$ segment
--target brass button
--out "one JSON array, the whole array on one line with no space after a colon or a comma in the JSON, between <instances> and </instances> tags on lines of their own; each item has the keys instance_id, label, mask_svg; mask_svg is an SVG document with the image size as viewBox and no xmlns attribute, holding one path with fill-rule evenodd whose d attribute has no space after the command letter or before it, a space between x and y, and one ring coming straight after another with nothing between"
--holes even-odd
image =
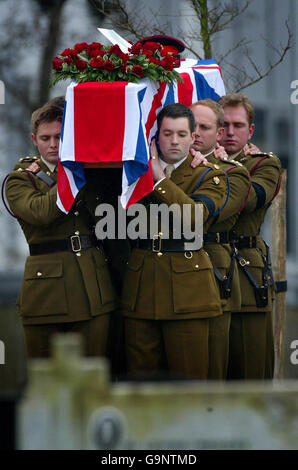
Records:
<instances>
[{"instance_id":1,"label":"brass button","mask_svg":"<svg viewBox=\"0 0 298 470\"><path fill-rule=\"evenodd\" d=\"M162 252L158 252L157 255L158 256L160 257L164 254Z\"/></svg>"},{"instance_id":2,"label":"brass button","mask_svg":"<svg viewBox=\"0 0 298 470\"><path fill-rule=\"evenodd\" d=\"M198 263L197 265L196 263L195 268L197 268L198 270L199 267Z\"/></svg>"},{"instance_id":3,"label":"brass button","mask_svg":"<svg viewBox=\"0 0 298 470\"><path fill-rule=\"evenodd\" d=\"M50 171L47 171L46 173L49 177L51 175Z\"/></svg>"},{"instance_id":4,"label":"brass button","mask_svg":"<svg viewBox=\"0 0 298 470\"><path fill-rule=\"evenodd\" d=\"M220 170L220 166L218 164L214 164L214 168L218 170L219 168Z\"/></svg>"},{"instance_id":5,"label":"brass button","mask_svg":"<svg viewBox=\"0 0 298 470\"><path fill-rule=\"evenodd\" d=\"M161 191L163 189L160 187L159 186L158 191Z\"/></svg>"},{"instance_id":6,"label":"brass button","mask_svg":"<svg viewBox=\"0 0 298 470\"><path fill-rule=\"evenodd\" d=\"M81 253L79 252L75 254L77 255L76 256L80 257L81 255Z\"/></svg>"},{"instance_id":7,"label":"brass button","mask_svg":"<svg viewBox=\"0 0 298 470\"><path fill-rule=\"evenodd\" d=\"M75 235L79 235L81 233L79 231L75 231Z\"/></svg>"},{"instance_id":8,"label":"brass button","mask_svg":"<svg viewBox=\"0 0 298 470\"><path fill-rule=\"evenodd\" d=\"M218 185L220 181L219 177L215 176L214 178L213 176L213 180L214 184Z\"/></svg>"},{"instance_id":9,"label":"brass button","mask_svg":"<svg viewBox=\"0 0 298 470\"><path fill-rule=\"evenodd\" d=\"M37 276L39 277L43 275L42 274L41 272L37 272Z\"/></svg>"},{"instance_id":10,"label":"brass button","mask_svg":"<svg viewBox=\"0 0 298 470\"><path fill-rule=\"evenodd\" d=\"M79 216L79 212L77 211L75 211L74 214L75 216Z\"/></svg>"},{"instance_id":11,"label":"brass button","mask_svg":"<svg viewBox=\"0 0 298 470\"><path fill-rule=\"evenodd\" d=\"M167 192L164 190L162 190L162 194L165 194Z\"/></svg>"}]
</instances>

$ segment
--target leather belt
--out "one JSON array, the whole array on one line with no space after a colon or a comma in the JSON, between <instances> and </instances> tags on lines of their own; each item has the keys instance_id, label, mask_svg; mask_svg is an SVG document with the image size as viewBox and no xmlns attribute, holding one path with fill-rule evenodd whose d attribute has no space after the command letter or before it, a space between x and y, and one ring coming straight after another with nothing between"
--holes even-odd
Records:
<instances>
[{"instance_id":1,"label":"leather belt","mask_svg":"<svg viewBox=\"0 0 298 470\"><path fill-rule=\"evenodd\" d=\"M235 240L235 246L237 249L248 248L256 248L257 246L257 236L239 236L237 240Z\"/></svg>"},{"instance_id":2,"label":"leather belt","mask_svg":"<svg viewBox=\"0 0 298 470\"><path fill-rule=\"evenodd\" d=\"M180 239L163 239L159 236L152 239L138 239L136 245L137 248L149 250L155 252L161 252L159 251L168 252L186 252L191 250L185 248L185 243L190 243L192 240ZM191 251L197 251L192 249Z\"/></svg>"},{"instance_id":3,"label":"leather belt","mask_svg":"<svg viewBox=\"0 0 298 470\"><path fill-rule=\"evenodd\" d=\"M204 243L216 243L220 244L227 243L232 243L235 239L235 235L234 235L230 232L208 232L204 234Z\"/></svg>"},{"instance_id":4,"label":"leather belt","mask_svg":"<svg viewBox=\"0 0 298 470\"><path fill-rule=\"evenodd\" d=\"M61 239L47 242L39 243L35 243L29 244L29 251L31 256L45 254L53 253L62 251L66 251L76 253L94 246L95 247L100 245L100 241L93 235L73 235L66 239Z\"/></svg>"}]
</instances>

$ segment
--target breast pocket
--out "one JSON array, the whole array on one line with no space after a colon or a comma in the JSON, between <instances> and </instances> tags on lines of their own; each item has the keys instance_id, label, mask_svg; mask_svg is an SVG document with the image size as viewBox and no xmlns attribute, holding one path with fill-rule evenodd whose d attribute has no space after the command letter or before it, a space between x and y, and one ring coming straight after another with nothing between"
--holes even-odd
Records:
<instances>
[{"instance_id":1,"label":"breast pocket","mask_svg":"<svg viewBox=\"0 0 298 470\"><path fill-rule=\"evenodd\" d=\"M22 316L29 317L59 315L63 315L67 314L67 304L63 274L63 265L62 260L47 260L37 257L33 259L29 257L26 263L20 298L20 312Z\"/></svg>"},{"instance_id":2,"label":"breast pocket","mask_svg":"<svg viewBox=\"0 0 298 470\"><path fill-rule=\"evenodd\" d=\"M174 312L179 314L209 311L215 310L219 308L220 302L218 291L215 280L211 263L206 253L203 250L201 253L197 252L193 253L193 257L189 260L182 254L173 255L171 259L172 269L172 286L173 294Z\"/></svg>"}]
</instances>

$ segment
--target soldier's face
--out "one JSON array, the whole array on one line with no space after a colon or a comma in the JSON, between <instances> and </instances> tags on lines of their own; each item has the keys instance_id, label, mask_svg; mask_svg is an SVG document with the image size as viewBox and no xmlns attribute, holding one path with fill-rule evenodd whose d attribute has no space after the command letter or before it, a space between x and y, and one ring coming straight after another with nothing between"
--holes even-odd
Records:
<instances>
[{"instance_id":1,"label":"soldier's face","mask_svg":"<svg viewBox=\"0 0 298 470\"><path fill-rule=\"evenodd\" d=\"M159 143L162 159L168 163L175 163L187 156L190 148L194 140L194 133L191 133L189 126L189 122L186 117L172 118L168 117L164 117L161 124L159 134Z\"/></svg>"},{"instance_id":2,"label":"soldier's face","mask_svg":"<svg viewBox=\"0 0 298 470\"><path fill-rule=\"evenodd\" d=\"M38 126L36 134L32 133L32 139L34 144L38 149L40 154L46 161L50 163L57 164L58 160L58 154L60 137L61 127L61 122L59 121L48 122L42 123Z\"/></svg>"},{"instance_id":3,"label":"soldier's face","mask_svg":"<svg viewBox=\"0 0 298 470\"><path fill-rule=\"evenodd\" d=\"M217 129L217 117L213 110L207 106L201 105L196 105L191 108L194 115L196 124L195 135L195 139L192 148L197 151L199 151L204 155L210 153L215 147L218 139L223 135L224 130L222 127Z\"/></svg>"},{"instance_id":4,"label":"soldier's face","mask_svg":"<svg viewBox=\"0 0 298 470\"><path fill-rule=\"evenodd\" d=\"M219 141L220 145L224 146L226 152L230 155L238 152L245 146L252 135L254 130L254 124L249 125L248 118L245 108L241 105L233 107L234 106L225 106L224 109L225 120L224 129L224 133L222 137Z\"/></svg>"}]
</instances>

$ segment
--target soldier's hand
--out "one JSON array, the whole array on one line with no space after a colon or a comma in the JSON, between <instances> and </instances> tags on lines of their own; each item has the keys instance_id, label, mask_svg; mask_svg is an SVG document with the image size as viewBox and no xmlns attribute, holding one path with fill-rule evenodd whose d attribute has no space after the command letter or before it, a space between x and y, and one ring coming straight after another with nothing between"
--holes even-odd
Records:
<instances>
[{"instance_id":1,"label":"soldier's hand","mask_svg":"<svg viewBox=\"0 0 298 470\"><path fill-rule=\"evenodd\" d=\"M40 171L40 164L39 166L40 160L35 160L34 162L30 164L30 165L26 170L31 172L34 173L38 173L36 172Z\"/></svg>"},{"instance_id":2,"label":"soldier's hand","mask_svg":"<svg viewBox=\"0 0 298 470\"><path fill-rule=\"evenodd\" d=\"M228 155L225 150L224 147L219 145L219 143L217 143L214 152L214 156L222 160L226 160L228 159Z\"/></svg>"},{"instance_id":3,"label":"soldier's hand","mask_svg":"<svg viewBox=\"0 0 298 470\"><path fill-rule=\"evenodd\" d=\"M159 158L158 157L158 153L155 141L155 139L153 138L150 145L151 165L154 182L158 181L161 179L165 178L165 175L160 164Z\"/></svg>"},{"instance_id":4,"label":"soldier's hand","mask_svg":"<svg viewBox=\"0 0 298 470\"><path fill-rule=\"evenodd\" d=\"M255 145L251 143L248 144L246 144L243 148L243 152L244 150L245 155L252 154L257 154L261 153L261 150Z\"/></svg>"},{"instance_id":5,"label":"soldier's hand","mask_svg":"<svg viewBox=\"0 0 298 470\"><path fill-rule=\"evenodd\" d=\"M201 153L202 152L197 151L192 148L191 147L190 152L193 157L193 159L191 163L191 167L194 168L195 168L201 164L207 165L208 161Z\"/></svg>"}]
</instances>

